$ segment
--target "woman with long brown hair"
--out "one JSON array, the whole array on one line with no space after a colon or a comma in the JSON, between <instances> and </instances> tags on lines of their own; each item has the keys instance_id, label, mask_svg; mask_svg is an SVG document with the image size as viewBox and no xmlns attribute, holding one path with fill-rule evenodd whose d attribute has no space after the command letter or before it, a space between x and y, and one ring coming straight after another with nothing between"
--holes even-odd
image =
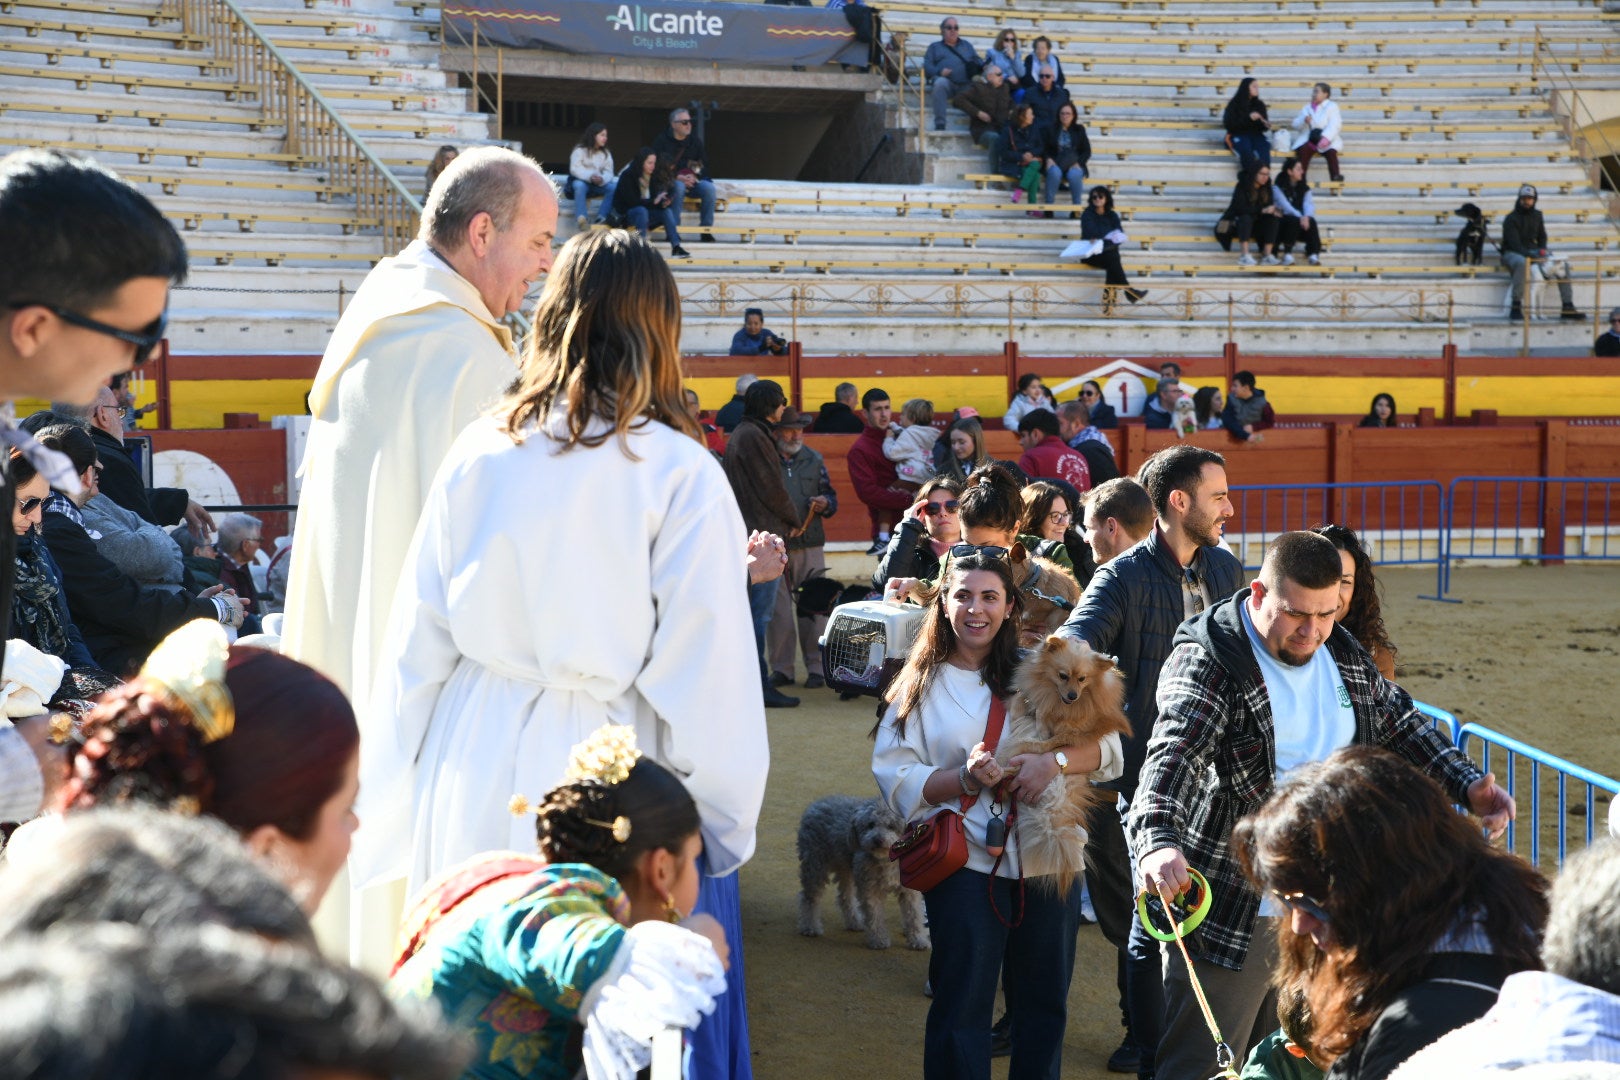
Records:
<instances>
[{"instance_id":1,"label":"woman with long brown hair","mask_svg":"<svg viewBox=\"0 0 1620 1080\"><path fill-rule=\"evenodd\" d=\"M887 708L874 733L873 771L883 798L904 821L916 821L943 809L961 814L967 845L967 864L923 894L933 943L929 969L933 998L925 1028L923 1073L925 1080L968 1080L989 1075L992 1014L998 982L1005 988L1014 1048L1009 1075L1016 1080L1059 1075L1080 904L1079 888L1060 896L1051 883L1037 880L1055 869L1025 864L1013 837L1011 858L997 859L985 832L1007 808L997 797L1033 802L1060 772L1089 774L1096 782L1117 776L1121 759L1117 736L1054 753L1019 755L999 766L986 743L993 702L1007 697L1018 658L1017 629L1022 602L1006 557L991 550L953 555L904 665L886 693Z\"/></svg>"},{"instance_id":2,"label":"woman with long brown hair","mask_svg":"<svg viewBox=\"0 0 1620 1080\"><path fill-rule=\"evenodd\" d=\"M1279 915L1279 962L1273 984L1304 986L1312 1019L1312 1057L1332 1062L1332 1080L1381 1080L1418 1049L1486 1013L1509 973L1539 968L1538 949L1548 910L1546 881L1535 867L1509 852L1492 848L1475 822L1457 811L1438 784L1387 750L1353 745L1295 771L1260 810L1237 823L1231 841L1243 869L1262 896L1261 914Z\"/></svg>"},{"instance_id":3,"label":"woman with long brown hair","mask_svg":"<svg viewBox=\"0 0 1620 1080\"><path fill-rule=\"evenodd\" d=\"M1371 558L1352 529L1341 525L1322 525L1312 530L1327 538L1339 552L1341 560L1340 603L1335 618L1371 655L1381 675L1388 680L1395 680L1395 662L1398 651L1391 641L1382 618L1378 584L1374 574Z\"/></svg>"},{"instance_id":4,"label":"woman with long brown hair","mask_svg":"<svg viewBox=\"0 0 1620 1080\"><path fill-rule=\"evenodd\" d=\"M353 871L358 882L408 875L413 888L467 858L492 850L521 850L533 842L529 828L506 810L511 792L549 790L576 744L605 723L628 724L650 756L682 778L701 811L707 874L700 906L722 920L730 940L739 941L735 869L752 854L767 765L763 705L756 681L737 674L758 668L745 589L746 531L730 486L685 407L680 366L680 302L674 279L658 252L632 232L598 230L575 236L561 249L536 308L519 380L493 413L461 434L436 477L399 584L363 746L363 802L377 811L358 837ZM748 1061L739 987L696 1035L700 1061L710 1036ZM708 1059L701 1076L731 1076L729 1067Z\"/></svg>"}]
</instances>

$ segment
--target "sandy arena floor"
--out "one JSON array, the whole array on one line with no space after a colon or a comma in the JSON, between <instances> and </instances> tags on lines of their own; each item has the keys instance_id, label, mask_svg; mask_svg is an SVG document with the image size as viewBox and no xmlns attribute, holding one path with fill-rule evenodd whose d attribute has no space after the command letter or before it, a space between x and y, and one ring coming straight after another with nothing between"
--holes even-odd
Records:
<instances>
[{"instance_id":1,"label":"sandy arena floor","mask_svg":"<svg viewBox=\"0 0 1620 1080\"><path fill-rule=\"evenodd\" d=\"M928 954L906 950L898 934L898 911L891 902L888 921L897 945L884 953L867 950L861 934L843 931L830 893L823 901L828 936L811 940L795 933L798 884L794 837L803 806L826 793L872 794L868 733L874 719L871 699L842 703L824 690L804 692L801 708L769 712L773 763L756 856L742 873L742 887L755 1069L760 1080L915 1077L921 1074L921 1033L928 1003L922 992ZM1433 573L1396 569L1383 572L1386 620L1400 654L1399 680L1416 697L1612 777L1620 776L1620 746L1614 701L1620 698L1620 567L1572 565L1562 567L1464 568L1454 571L1452 594L1464 602L1444 605L1416 598L1433 589ZM1066 1080L1101 1080L1109 1075L1102 1065L1119 1040L1113 954L1094 926L1081 931L1063 1073ZM1569 817L1577 836L1585 818ZM1607 809L1600 801L1597 822L1606 822ZM1528 815L1528 799L1521 795L1521 814Z\"/></svg>"}]
</instances>

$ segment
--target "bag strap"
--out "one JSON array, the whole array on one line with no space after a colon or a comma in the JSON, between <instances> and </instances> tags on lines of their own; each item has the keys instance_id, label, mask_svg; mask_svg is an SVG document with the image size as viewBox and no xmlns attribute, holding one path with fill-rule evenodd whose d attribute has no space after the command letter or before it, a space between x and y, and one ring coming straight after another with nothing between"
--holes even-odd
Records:
<instances>
[{"instance_id":1,"label":"bag strap","mask_svg":"<svg viewBox=\"0 0 1620 1080\"><path fill-rule=\"evenodd\" d=\"M982 742L991 753L996 749L1004 727L1006 710L1004 700L992 690L992 701ZM961 811L964 816L977 801L980 792L963 795L960 802Z\"/></svg>"}]
</instances>

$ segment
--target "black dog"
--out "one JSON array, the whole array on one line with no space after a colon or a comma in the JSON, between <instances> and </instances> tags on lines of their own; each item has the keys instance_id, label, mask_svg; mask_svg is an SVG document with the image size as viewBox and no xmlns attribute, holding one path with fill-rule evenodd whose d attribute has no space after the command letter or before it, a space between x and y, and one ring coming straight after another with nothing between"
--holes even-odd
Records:
<instances>
[{"instance_id":1,"label":"black dog","mask_svg":"<svg viewBox=\"0 0 1620 1080\"><path fill-rule=\"evenodd\" d=\"M1454 216L1465 218L1466 223L1455 240L1455 264L1460 265L1470 264L1478 266L1482 261L1484 244L1487 236L1486 224L1482 212L1475 204L1465 203L1454 212Z\"/></svg>"},{"instance_id":2,"label":"black dog","mask_svg":"<svg viewBox=\"0 0 1620 1080\"><path fill-rule=\"evenodd\" d=\"M844 594L850 590L842 583L826 576L823 572L818 572L800 585L796 593L796 613L802 617L826 616L840 603L848 602ZM863 590L859 599L864 599L867 590Z\"/></svg>"}]
</instances>

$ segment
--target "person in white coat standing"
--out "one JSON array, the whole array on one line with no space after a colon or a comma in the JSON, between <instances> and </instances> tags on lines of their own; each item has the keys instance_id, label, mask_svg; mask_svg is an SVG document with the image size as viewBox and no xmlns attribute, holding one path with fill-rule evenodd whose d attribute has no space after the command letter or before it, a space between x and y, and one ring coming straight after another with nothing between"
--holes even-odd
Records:
<instances>
[{"instance_id":1,"label":"person in white coat standing","mask_svg":"<svg viewBox=\"0 0 1620 1080\"><path fill-rule=\"evenodd\" d=\"M1338 156L1343 150L1340 109L1331 99L1332 90L1328 83L1318 82L1313 87L1311 101L1303 106L1290 125L1293 132L1292 148L1298 160L1307 172L1313 156L1319 152L1327 161L1332 182L1342 182L1343 178Z\"/></svg>"},{"instance_id":2,"label":"person in white coat standing","mask_svg":"<svg viewBox=\"0 0 1620 1080\"><path fill-rule=\"evenodd\" d=\"M701 811L706 875L698 906L719 918L732 942L742 941L735 870L751 856L769 761L745 581L747 531L727 480L685 407L680 368L680 301L674 279L660 256L634 232L599 230L577 235L563 247L538 305L519 380L493 412L460 435L434 482L400 580L375 689L362 721L362 821L349 869L360 886L406 876L414 887L472 855L532 845L532 825L507 811L512 793L547 790L561 780L572 747L606 722L631 726L643 751L680 776ZM750 1076L740 951L732 952L732 989L694 1035L694 1076L740 1079Z\"/></svg>"}]
</instances>

